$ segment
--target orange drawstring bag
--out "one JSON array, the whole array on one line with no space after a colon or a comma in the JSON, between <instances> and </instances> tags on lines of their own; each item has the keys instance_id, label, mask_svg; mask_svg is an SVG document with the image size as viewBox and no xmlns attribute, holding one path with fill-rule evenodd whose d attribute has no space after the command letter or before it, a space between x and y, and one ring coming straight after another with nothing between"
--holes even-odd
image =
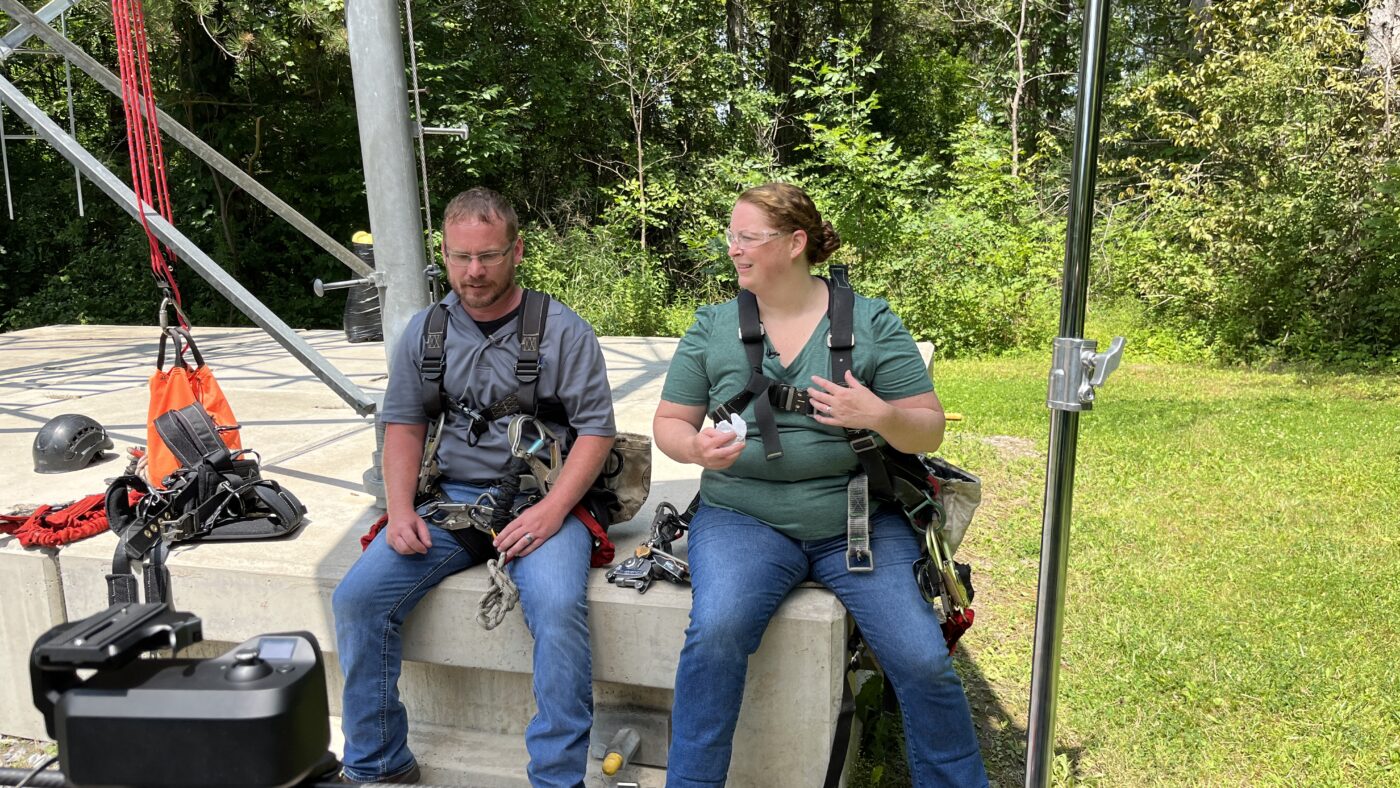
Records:
<instances>
[{"instance_id":1,"label":"orange drawstring bag","mask_svg":"<svg viewBox=\"0 0 1400 788\"><path fill-rule=\"evenodd\" d=\"M164 330L160 340L157 365L149 380L150 396L147 421L147 479L153 487L163 487L163 480L181 464L158 434L154 422L161 415L197 402L208 412L218 429L221 438L231 452L241 449L240 429L226 397L186 328L171 326ZM174 360L169 370L165 369L167 339L175 344ZM195 361L192 369L184 359L186 349Z\"/></svg>"}]
</instances>

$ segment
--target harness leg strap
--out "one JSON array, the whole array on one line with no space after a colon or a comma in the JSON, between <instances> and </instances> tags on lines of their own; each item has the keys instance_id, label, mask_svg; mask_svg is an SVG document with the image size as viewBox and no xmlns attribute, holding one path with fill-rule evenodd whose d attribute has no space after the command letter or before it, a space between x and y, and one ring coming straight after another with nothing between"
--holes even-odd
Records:
<instances>
[{"instance_id":1,"label":"harness leg strap","mask_svg":"<svg viewBox=\"0 0 1400 788\"><path fill-rule=\"evenodd\" d=\"M848 571L861 573L873 571L874 566L872 549L870 545L868 479L864 473L854 475L848 484L847 529L847 539L846 562Z\"/></svg>"}]
</instances>

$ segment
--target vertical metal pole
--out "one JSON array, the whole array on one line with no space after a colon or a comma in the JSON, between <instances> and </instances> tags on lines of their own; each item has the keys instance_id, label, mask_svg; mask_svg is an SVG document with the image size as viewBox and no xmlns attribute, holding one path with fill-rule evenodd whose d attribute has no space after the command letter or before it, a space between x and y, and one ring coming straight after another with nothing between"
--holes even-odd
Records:
<instances>
[{"instance_id":1,"label":"vertical metal pole","mask_svg":"<svg viewBox=\"0 0 1400 788\"><path fill-rule=\"evenodd\" d=\"M8 214L8 218L13 221L15 217L11 193L11 185L8 166L7 142L8 138L4 128L4 109L0 106L0 163L3 163L3 176Z\"/></svg>"},{"instance_id":2,"label":"vertical metal pole","mask_svg":"<svg viewBox=\"0 0 1400 788\"><path fill-rule=\"evenodd\" d=\"M1066 578L1079 412L1067 409L1053 409L1051 415L1044 506L1042 544L1027 734L1026 787L1032 788L1048 787L1054 754L1055 707ZM1105 42L1108 23L1108 0L1085 0L1075 143L1073 152L1060 327L1060 337L1082 338L1085 313L1099 134L1100 105L1104 80Z\"/></svg>"},{"instance_id":3,"label":"vertical metal pole","mask_svg":"<svg viewBox=\"0 0 1400 788\"><path fill-rule=\"evenodd\" d=\"M65 78L65 89L69 126L69 135L76 141L77 137L71 74L71 62L65 58L64 64ZM75 164L75 186L79 218L85 216L85 211L81 172ZM66 11L60 17L60 34L66 37Z\"/></svg>"},{"instance_id":4,"label":"vertical metal pole","mask_svg":"<svg viewBox=\"0 0 1400 788\"><path fill-rule=\"evenodd\" d=\"M400 18L396 0L346 0L346 20L369 214L379 280L386 357L393 354L409 317L429 304L423 234L413 152Z\"/></svg>"}]
</instances>

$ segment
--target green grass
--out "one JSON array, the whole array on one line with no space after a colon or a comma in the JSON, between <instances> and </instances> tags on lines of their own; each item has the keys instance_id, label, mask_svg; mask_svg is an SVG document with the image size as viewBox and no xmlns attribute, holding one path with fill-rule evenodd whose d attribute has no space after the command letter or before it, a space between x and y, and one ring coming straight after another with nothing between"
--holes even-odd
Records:
<instances>
[{"instance_id":1,"label":"green grass","mask_svg":"<svg viewBox=\"0 0 1400 788\"><path fill-rule=\"evenodd\" d=\"M1059 783L1109 785L1400 785L1400 380L1393 376L1233 370L1198 364L1128 364L1102 390L1095 410L1081 417L1056 733ZM951 429L943 454L983 476L985 501L958 556L975 564L978 618L959 660L994 785L1021 785L1048 424L1045 359L942 361L935 370L944 407L967 416Z\"/></svg>"}]
</instances>

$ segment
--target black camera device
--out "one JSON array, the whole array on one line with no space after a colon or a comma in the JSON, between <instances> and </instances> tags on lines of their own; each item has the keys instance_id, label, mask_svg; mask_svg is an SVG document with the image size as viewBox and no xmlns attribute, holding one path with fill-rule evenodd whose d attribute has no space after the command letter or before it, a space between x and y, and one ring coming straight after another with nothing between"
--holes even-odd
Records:
<instances>
[{"instance_id":1,"label":"black camera device","mask_svg":"<svg viewBox=\"0 0 1400 788\"><path fill-rule=\"evenodd\" d=\"M159 604L117 604L82 621L56 626L39 639L32 650L30 671L35 704L44 717L47 731L58 743L62 772L71 786L292 786L324 773L335 762L328 752L330 737L325 677L319 645L311 633L299 632L256 636L218 657L208 659L139 657L162 648L177 651L203 638L200 618ZM96 672L82 679L79 670Z\"/></svg>"}]
</instances>

